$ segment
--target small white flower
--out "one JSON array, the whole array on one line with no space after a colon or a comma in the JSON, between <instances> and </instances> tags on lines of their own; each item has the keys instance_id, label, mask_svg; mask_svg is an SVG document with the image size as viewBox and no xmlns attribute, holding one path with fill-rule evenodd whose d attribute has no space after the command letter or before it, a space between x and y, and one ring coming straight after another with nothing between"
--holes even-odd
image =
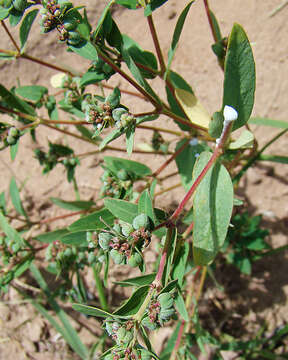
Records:
<instances>
[{"instance_id":1,"label":"small white flower","mask_svg":"<svg viewBox=\"0 0 288 360\"><path fill-rule=\"evenodd\" d=\"M233 107L226 105L224 108L223 113L225 121L235 121L238 117L238 113Z\"/></svg>"},{"instance_id":2,"label":"small white flower","mask_svg":"<svg viewBox=\"0 0 288 360\"><path fill-rule=\"evenodd\" d=\"M196 138L194 138L190 140L189 143L190 146L194 146L198 145L198 139Z\"/></svg>"},{"instance_id":3,"label":"small white flower","mask_svg":"<svg viewBox=\"0 0 288 360\"><path fill-rule=\"evenodd\" d=\"M198 153L197 153L195 154L195 158L197 158L201 155Z\"/></svg>"},{"instance_id":4,"label":"small white flower","mask_svg":"<svg viewBox=\"0 0 288 360\"><path fill-rule=\"evenodd\" d=\"M97 124L97 128L99 131L102 127L102 124Z\"/></svg>"}]
</instances>

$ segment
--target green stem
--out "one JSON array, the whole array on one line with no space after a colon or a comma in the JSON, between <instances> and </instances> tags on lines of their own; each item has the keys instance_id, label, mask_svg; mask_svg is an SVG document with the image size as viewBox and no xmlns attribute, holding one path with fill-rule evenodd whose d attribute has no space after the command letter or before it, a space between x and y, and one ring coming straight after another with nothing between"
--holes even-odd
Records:
<instances>
[{"instance_id":1,"label":"green stem","mask_svg":"<svg viewBox=\"0 0 288 360\"><path fill-rule=\"evenodd\" d=\"M275 136L258 151L255 156L250 159L246 164L233 179L233 183L237 185L241 178L252 165L259 159L261 154L271 145L288 131L288 129L285 129L279 133Z\"/></svg>"},{"instance_id":2,"label":"green stem","mask_svg":"<svg viewBox=\"0 0 288 360\"><path fill-rule=\"evenodd\" d=\"M96 264L94 267L93 265L93 273L97 292L101 306L101 307L104 311L108 311L109 309L109 308L105 294L103 284L101 279L99 275L99 269Z\"/></svg>"}]
</instances>

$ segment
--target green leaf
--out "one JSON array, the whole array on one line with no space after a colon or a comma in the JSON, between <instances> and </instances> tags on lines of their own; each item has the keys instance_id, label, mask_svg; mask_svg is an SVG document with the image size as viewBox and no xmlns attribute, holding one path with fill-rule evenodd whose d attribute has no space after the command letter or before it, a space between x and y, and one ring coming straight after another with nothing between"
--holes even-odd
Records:
<instances>
[{"instance_id":1,"label":"green leaf","mask_svg":"<svg viewBox=\"0 0 288 360\"><path fill-rule=\"evenodd\" d=\"M71 232L84 231L88 231L99 230L106 227L104 224L101 220L102 219L103 221L109 225L112 225L115 217L111 214L111 212L106 209L102 209L91 214L83 217L71 224L68 228Z\"/></svg>"},{"instance_id":2,"label":"green leaf","mask_svg":"<svg viewBox=\"0 0 288 360\"><path fill-rule=\"evenodd\" d=\"M28 100L35 102L36 102L40 101L43 96L48 93L48 89L46 87L38 85L33 85L29 86L21 86L15 89L16 94L23 97Z\"/></svg>"},{"instance_id":3,"label":"green leaf","mask_svg":"<svg viewBox=\"0 0 288 360\"><path fill-rule=\"evenodd\" d=\"M127 128L125 133L126 135L126 146L127 154L130 156L132 154L134 143L135 127L133 126L131 126Z\"/></svg>"},{"instance_id":4,"label":"green leaf","mask_svg":"<svg viewBox=\"0 0 288 360\"><path fill-rule=\"evenodd\" d=\"M104 200L104 204L107 209L117 218L125 222L132 224L132 223L134 219L137 214L137 205L120 199L105 198Z\"/></svg>"},{"instance_id":5,"label":"green leaf","mask_svg":"<svg viewBox=\"0 0 288 360\"><path fill-rule=\"evenodd\" d=\"M213 260L224 243L229 225L233 207L233 185L229 174L224 166L216 162L209 170L197 188L194 198L193 205L193 217L194 221L193 236L193 249L194 261L196 265L206 265ZM193 171L193 180L195 181L211 157L211 153L207 152L202 152L199 157Z\"/></svg>"},{"instance_id":6,"label":"green leaf","mask_svg":"<svg viewBox=\"0 0 288 360\"><path fill-rule=\"evenodd\" d=\"M113 317L114 315L123 316L130 316L136 314L138 310L139 310L147 295L150 288L150 286L149 285L146 285L139 287L123 305L114 312L113 313Z\"/></svg>"},{"instance_id":7,"label":"green leaf","mask_svg":"<svg viewBox=\"0 0 288 360\"><path fill-rule=\"evenodd\" d=\"M236 140L230 143L228 148L231 150L237 149L241 149L252 148L253 146L254 141L254 137L253 133L248 130L245 129Z\"/></svg>"},{"instance_id":8,"label":"green leaf","mask_svg":"<svg viewBox=\"0 0 288 360\"><path fill-rule=\"evenodd\" d=\"M134 173L137 177L141 178L152 174L152 172L150 168L143 164L135 161L129 160L122 158L107 156L106 155L103 159L106 166L114 172L116 173L120 170L123 169L130 173Z\"/></svg>"},{"instance_id":9,"label":"green leaf","mask_svg":"<svg viewBox=\"0 0 288 360\"><path fill-rule=\"evenodd\" d=\"M139 67L139 71L140 71L144 78L148 78L151 79L155 78L158 68L157 60L154 54L150 52L146 51L145 51L132 39L128 36L124 34L123 33L122 38L125 47L134 61L136 62L134 63L140 64L146 67L146 68L150 68L152 71L141 69L143 68Z\"/></svg>"},{"instance_id":10,"label":"green leaf","mask_svg":"<svg viewBox=\"0 0 288 360\"><path fill-rule=\"evenodd\" d=\"M127 279L125 280L115 282L115 284L125 287L130 286L136 286L149 285L154 281L156 274L157 273L151 273L153 274L149 274L136 277Z\"/></svg>"},{"instance_id":11,"label":"green leaf","mask_svg":"<svg viewBox=\"0 0 288 360\"><path fill-rule=\"evenodd\" d=\"M261 125L265 126L269 126L277 128L286 129L288 128L288 122L286 121L276 120L268 118L255 117L251 117L248 122L250 124Z\"/></svg>"},{"instance_id":12,"label":"green leaf","mask_svg":"<svg viewBox=\"0 0 288 360\"><path fill-rule=\"evenodd\" d=\"M33 23L37 15L39 10L37 9L35 9L26 14L22 22L19 30L19 34L21 51L22 53L25 46L27 40Z\"/></svg>"},{"instance_id":13,"label":"green leaf","mask_svg":"<svg viewBox=\"0 0 288 360\"><path fill-rule=\"evenodd\" d=\"M225 59L224 70L224 89L222 111L225 105L231 106L238 111L238 118L233 123L233 131L244 125L249 120L254 103L255 83L255 65L251 46L244 30L239 24L234 24L230 35L228 41L227 51Z\"/></svg>"},{"instance_id":14,"label":"green leaf","mask_svg":"<svg viewBox=\"0 0 288 360\"><path fill-rule=\"evenodd\" d=\"M32 263L30 267L30 271L37 282L44 292L46 296L49 300L49 304L57 315L63 326L62 328L58 325L56 329L61 329L61 332L60 332L65 340L71 347L83 360L87 359L88 355L88 350L79 337L76 331L73 327L68 317L63 309L59 305L53 297L47 284L42 275L35 265ZM55 322L52 322L53 327L55 324ZM48 318L49 322L52 319Z\"/></svg>"},{"instance_id":15,"label":"green leaf","mask_svg":"<svg viewBox=\"0 0 288 360\"><path fill-rule=\"evenodd\" d=\"M80 312L86 315L92 316L99 317L103 318L112 317L113 315L107 312L102 310L95 307L85 305L81 304L72 304L72 308L75 310Z\"/></svg>"},{"instance_id":16,"label":"green leaf","mask_svg":"<svg viewBox=\"0 0 288 360\"><path fill-rule=\"evenodd\" d=\"M62 237L61 237L60 241L64 244L75 246L88 246L87 239L86 231L81 231L79 232L75 232L66 234Z\"/></svg>"},{"instance_id":17,"label":"green leaf","mask_svg":"<svg viewBox=\"0 0 288 360\"><path fill-rule=\"evenodd\" d=\"M68 210L74 211L83 210L87 210L91 208L91 207L96 204L92 201L65 201L59 198L57 198L51 197L50 199L53 203L61 208Z\"/></svg>"},{"instance_id":18,"label":"green leaf","mask_svg":"<svg viewBox=\"0 0 288 360\"><path fill-rule=\"evenodd\" d=\"M0 287L8 284L13 280L21 276L30 266L34 258L34 256L30 254L29 254L18 262L18 263L9 270L9 272L4 275L1 276L0 281Z\"/></svg>"},{"instance_id":19,"label":"green leaf","mask_svg":"<svg viewBox=\"0 0 288 360\"><path fill-rule=\"evenodd\" d=\"M0 19L1 21L5 19L9 14L9 9L5 8L1 6L0 7Z\"/></svg>"},{"instance_id":20,"label":"green leaf","mask_svg":"<svg viewBox=\"0 0 288 360\"><path fill-rule=\"evenodd\" d=\"M95 30L93 34L93 37L96 39L102 27L106 17L110 15L107 14L110 14L110 9L114 2L114 0L110 0L108 4L107 4L102 12L100 19L99 19ZM112 28L112 23L111 26Z\"/></svg>"},{"instance_id":21,"label":"green leaf","mask_svg":"<svg viewBox=\"0 0 288 360\"><path fill-rule=\"evenodd\" d=\"M183 146L187 143L189 144L177 155L175 159L180 176L182 185L187 192L192 185L192 173L197 157L202 152L206 149L205 145L198 143L195 139L195 145L190 145L186 139L182 139L177 143L175 151L177 151Z\"/></svg>"},{"instance_id":22,"label":"green leaf","mask_svg":"<svg viewBox=\"0 0 288 360\"><path fill-rule=\"evenodd\" d=\"M178 290L175 300L175 306L177 310L183 319L187 322L189 322L190 318L186 308L184 300L181 294L180 290Z\"/></svg>"},{"instance_id":23,"label":"green leaf","mask_svg":"<svg viewBox=\"0 0 288 360\"><path fill-rule=\"evenodd\" d=\"M144 78L141 72L130 55L129 50L124 47L126 46L122 46L122 50L121 52L124 60L131 73L137 82L144 88L147 93L153 97L156 102L160 104L162 102L161 101L157 95L150 86L149 84Z\"/></svg>"},{"instance_id":24,"label":"green leaf","mask_svg":"<svg viewBox=\"0 0 288 360\"><path fill-rule=\"evenodd\" d=\"M55 230L54 231L48 232L35 236L35 240L36 239L41 242L47 243L51 243L55 241L57 241L65 235L69 233L69 230L65 228L61 229Z\"/></svg>"},{"instance_id":25,"label":"green leaf","mask_svg":"<svg viewBox=\"0 0 288 360\"><path fill-rule=\"evenodd\" d=\"M175 228L171 229L169 227L166 233L166 238L164 246L167 250L167 253L166 262L163 274L163 278L164 286L168 283L171 271L172 271L172 267L174 255L176 247L177 239L177 231ZM176 282L177 284L177 279Z\"/></svg>"},{"instance_id":26,"label":"green leaf","mask_svg":"<svg viewBox=\"0 0 288 360\"><path fill-rule=\"evenodd\" d=\"M214 13L209 9L210 17L212 21L212 23L215 33L217 42L219 42L223 39L222 38L220 27L216 17Z\"/></svg>"},{"instance_id":27,"label":"green leaf","mask_svg":"<svg viewBox=\"0 0 288 360\"><path fill-rule=\"evenodd\" d=\"M21 215L22 215L27 218L27 215L23 207L18 188L14 177L13 176L10 182L9 191L11 199L11 200L16 211Z\"/></svg>"},{"instance_id":28,"label":"green leaf","mask_svg":"<svg viewBox=\"0 0 288 360\"><path fill-rule=\"evenodd\" d=\"M287 164L288 164L288 158L287 156L271 155L260 155L260 158L259 156L258 160L263 161L269 161L278 163Z\"/></svg>"},{"instance_id":29,"label":"green leaf","mask_svg":"<svg viewBox=\"0 0 288 360\"><path fill-rule=\"evenodd\" d=\"M194 2L194 0L189 3L186 6L180 15L177 21L177 23L174 31L171 45L168 54L168 59L166 72L164 77L166 78L166 77L170 70L171 64L176 51L177 45L179 41L182 30L188 13L191 6Z\"/></svg>"},{"instance_id":30,"label":"green leaf","mask_svg":"<svg viewBox=\"0 0 288 360\"><path fill-rule=\"evenodd\" d=\"M3 232L5 233L9 240L11 240L17 244L19 248L22 246L26 246L24 245L31 247L19 234L13 227L11 227L4 215L0 212L0 226Z\"/></svg>"},{"instance_id":31,"label":"green leaf","mask_svg":"<svg viewBox=\"0 0 288 360\"><path fill-rule=\"evenodd\" d=\"M146 17L151 15L154 10L155 10L165 3L168 0L151 0L146 6L144 12L144 14Z\"/></svg>"},{"instance_id":32,"label":"green leaf","mask_svg":"<svg viewBox=\"0 0 288 360\"><path fill-rule=\"evenodd\" d=\"M98 55L96 49L92 43L87 41L84 42L86 43L79 45L81 46L74 46L70 45L69 47L71 50L79 55L84 58L92 61L96 61L98 59Z\"/></svg>"},{"instance_id":33,"label":"green leaf","mask_svg":"<svg viewBox=\"0 0 288 360\"><path fill-rule=\"evenodd\" d=\"M24 13L24 12L19 11L14 8L11 8L9 12L9 22L12 27L16 26L21 20Z\"/></svg>"},{"instance_id":34,"label":"green leaf","mask_svg":"<svg viewBox=\"0 0 288 360\"><path fill-rule=\"evenodd\" d=\"M105 137L101 143L100 142L99 149L100 151L104 149L107 144L108 144L119 137L124 133L124 128L120 128L122 129L116 129L111 132Z\"/></svg>"},{"instance_id":35,"label":"green leaf","mask_svg":"<svg viewBox=\"0 0 288 360\"><path fill-rule=\"evenodd\" d=\"M190 249L189 245L187 242L183 242L179 247L177 245L176 250L176 251L173 263L172 274L172 279L177 279L179 287L181 288L183 284L183 280L186 270L186 265L189 253L189 249Z\"/></svg>"},{"instance_id":36,"label":"green leaf","mask_svg":"<svg viewBox=\"0 0 288 360\"><path fill-rule=\"evenodd\" d=\"M139 3L138 4L138 0L117 0L114 2L125 7L129 9L136 9L139 7L137 7Z\"/></svg>"},{"instance_id":37,"label":"green leaf","mask_svg":"<svg viewBox=\"0 0 288 360\"><path fill-rule=\"evenodd\" d=\"M11 146L10 147L10 157L12 162L14 161L18 152L19 144L21 142L17 141L17 143Z\"/></svg>"},{"instance_id":38,"label":"green leaf","mask_svg":"<svg viewBox=\"0 0 288 360\"><path fill-rule=\"evenodd\" d=\"M142 214L143 213L147 215L153 222L155 225L156 221L156 217L154 211L152 200L148 189L147 189L143 191L139 199L138 204L138 214Z\"/></svg>"},{"instance_id":39,"label":"green leaf","mask_svg":"<svg viewBox=\"0 0 288 360\"><path fill-rule=\"evenodd\" d=\"M105 75L101 73L101 74L92 71L88 71L82 77L81 76L80 87L84 87L88 85L97 83L105 79Z\"/></svg>"},{"instance_id":40,"label":"green leaf","mask_svg":"<svg viewBox=\"0 0 288 360\"><path fill-rule=\"evenodd\" d=\"M181 322L179 321L176 326L175 329L167 342L164 349L163 350L160 355L160 360L167 360L170 358L170 354L171 354L175 347L178 336L179 330L180 332Z\"/></svg>"},{"instance_id":41,"label":"green leaf","mask_svg":"<svg viewBox=\"0 0 288 360\"><path fill-rule=\"evenodd\" d=\"M9 91L2 85L0 83L0 95L4 102L5 101L8 105L9 103L9 108L11 108L19 110L22 112L27 113L25 114L35 115L35 110L31 106Z\"/></svg>"}]
</instances>

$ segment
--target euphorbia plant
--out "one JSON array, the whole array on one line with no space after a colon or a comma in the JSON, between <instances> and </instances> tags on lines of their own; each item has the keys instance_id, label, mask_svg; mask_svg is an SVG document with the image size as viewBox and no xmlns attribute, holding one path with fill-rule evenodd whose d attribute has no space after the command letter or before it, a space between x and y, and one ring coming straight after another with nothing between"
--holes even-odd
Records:
<instances>
[{"instance_id":1,"label":"euphorbia plant","mask_svg":"<svg viewBox=\"0 0 288 360\"><path fill-rule=\"evenodd\" d=\"M85 11L66 1L56 0L35 1L17 0L0 0L0 23L15 47L15 51L0 49L2 59L24 59L35 62L59 72L51 81L62 90L55 96L49 94L47 87L38 85L18 86L9 90L0 84L0 111L10 116L11 121L0 124L2 149L10 148L12 160L16 156L19 142L24 135L31 134L34 141L38 130L43 126L89 143L96 147L90 154L112 150L126 152L130 155L139 152L145 155L145 164L121 157L103 156L102 187L99 191L100 206L96 202L83 200L78 190L75 174L81 159L70 146L49 142L49 150L36 149L34 154L46 174L56 166L63 165L67 173L67 180L74 183L76 201L51 200L57 205L68 210L78 211L81 217L70 225L50 232L26 237L25 233L34 225L21 203L17 184L13 178L10 185L11 198L17 214L25 224L17 230L10 225L4 193L1 194L0 226L3 232L1 236L2 272L1 284L4 292L9 283L29 269L60 318L62 325L55 324L41 305L34 303L38 310L47 317L75 351L84 359L89 358L88 351L70 325L65 314L56 301L57 297L64 301L74 302L73 308L83 313L103 319L103 334L93 351L101 349L104 359L177 359L195 358L189 350L196 341L202 350L204 342L212 344L220 358L221 343L202 329L198 320L197 303L201 293L207 270L224 244L233 209L234 200L234 187L248 167L260 158L265 148L258 150L257 143L247 125L253 108L255 87L255 68L251 46L244 30L238 23L234 25L228 37L223 37L217 21L206 0L204 4L214 40L212 48L224 73L224 83L221 109L210 116L197 99L190 85L177 73L172 70L173 59L188 12L193 8L193 1L189 1L178 18L168 54L163 54L153 19L153 12L164 5L164 0L112 0L106 6L94 30ZM40 31L44 34L52 31L69 51L91 61L87 71L81 74L31 56L25 49L31 27L36 17L40 16ZM111 14L111 7L116 4L135 11L142 11L148 23L156 54L143 50L137 42L121 32ZM169 215L157 207L157 185L170 179L170 175L161 178L160 173L175 160L182 185L187 192L173 213ZM142 274L119 282L122 286L133 286L132 296L116 309L112 308L105 295L104 287L109 285L109 268L114 264L139 268ZM161 354L155 354L149 335L170 321L175 323L174 332ZM37 256L46 250L47 270L62 280L62 286L52 294L37 267ZM87 291L82 270L92 266L97 290L94 300L99 299L100 307L88 305ZM153 110L141 114L121 103L121 92L148 101ZM134 133L142 128L151 131L151 146L149 151L134 150ZM156 238L158 259L152 268L145 265L145 250L150 247L152 237ZM108 85L113 74L118 74L133 87L133 92ZM180 127L178 131L152 124L160 115L166 115ZM163 163L153 172L148 165L150 154L163 155ZM166 99L159 96L153 88L154 78L160 78L165 85ZM19 25L20 46L7 27L8 20L11 26ZM126 150L109 144L121 136L126 136ZM169 132L179 137L174 151L165 136ZM58 108L70 115L68 120L59 119ZM179 233L178 226L182 219L187 229ZM89 91L90 84L97 85L96 94ZM233 132L241 127L244 131L235 138ZM39 108L47 112L46 118L39 115ZM141 180L141 192L135 189ZM114 342L106 341L108 335ZM124 62L129 70L124 70Z\"/></svg>"}]
</instances>

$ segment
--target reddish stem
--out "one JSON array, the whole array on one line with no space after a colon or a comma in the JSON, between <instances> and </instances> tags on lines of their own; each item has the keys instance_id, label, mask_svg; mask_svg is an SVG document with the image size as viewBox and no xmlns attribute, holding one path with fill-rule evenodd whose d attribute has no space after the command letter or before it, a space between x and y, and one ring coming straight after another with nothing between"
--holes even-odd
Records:
<instances>
[{"instance_id":1,"label":"reddish stem","mask_svg":"<svg viewBox=\"0 0 288 360\"><path fill-rule=\"evenodd\" d=\"M165 64L161 48L159 42L155 27L153 20L152 15L151 15L147 17L147 19L149 27L152 37L153 41L156 51L157 55L160 65L161 72L160 75L163 75L165 72L166 67Z\"/></svg>"},{"instance_id":2,"label":"reddish stem","mask_svg":"<svg viewBox=\"0 0 288 360\"><path fill-rule=\"evenodd\" d=\"M170 158L164 163L154 172L152 176L155 177L157 177L172 161L186 148L189 143L188 139Z\"/></svg>"},{"instance_id":3,"label":"reddish stem","mask_svg":"<svg viewBox=\"0 0 288 360\"><path fill-rule=\"evenodd\" d=\"M7 27L6 26L5 22L2 19L1 24L9 37L11 41L15 47L18 53L20 54L20 49L18 45L12 35L9 31Z\"/></svg>"},{"instance_id":4,"label":"reddish stem","mask_svg":"<svg viewBox=\"0 0 288 360\"><path fill-rule=\"evenodd\" d=\"M216 33L211 16L210 8L208 2L208 0L203 0L204 2L204 4L208 20L212 34L214 41L216 42L220 40L222 39L218 39Z\"/></svg>"}]
</instances>

